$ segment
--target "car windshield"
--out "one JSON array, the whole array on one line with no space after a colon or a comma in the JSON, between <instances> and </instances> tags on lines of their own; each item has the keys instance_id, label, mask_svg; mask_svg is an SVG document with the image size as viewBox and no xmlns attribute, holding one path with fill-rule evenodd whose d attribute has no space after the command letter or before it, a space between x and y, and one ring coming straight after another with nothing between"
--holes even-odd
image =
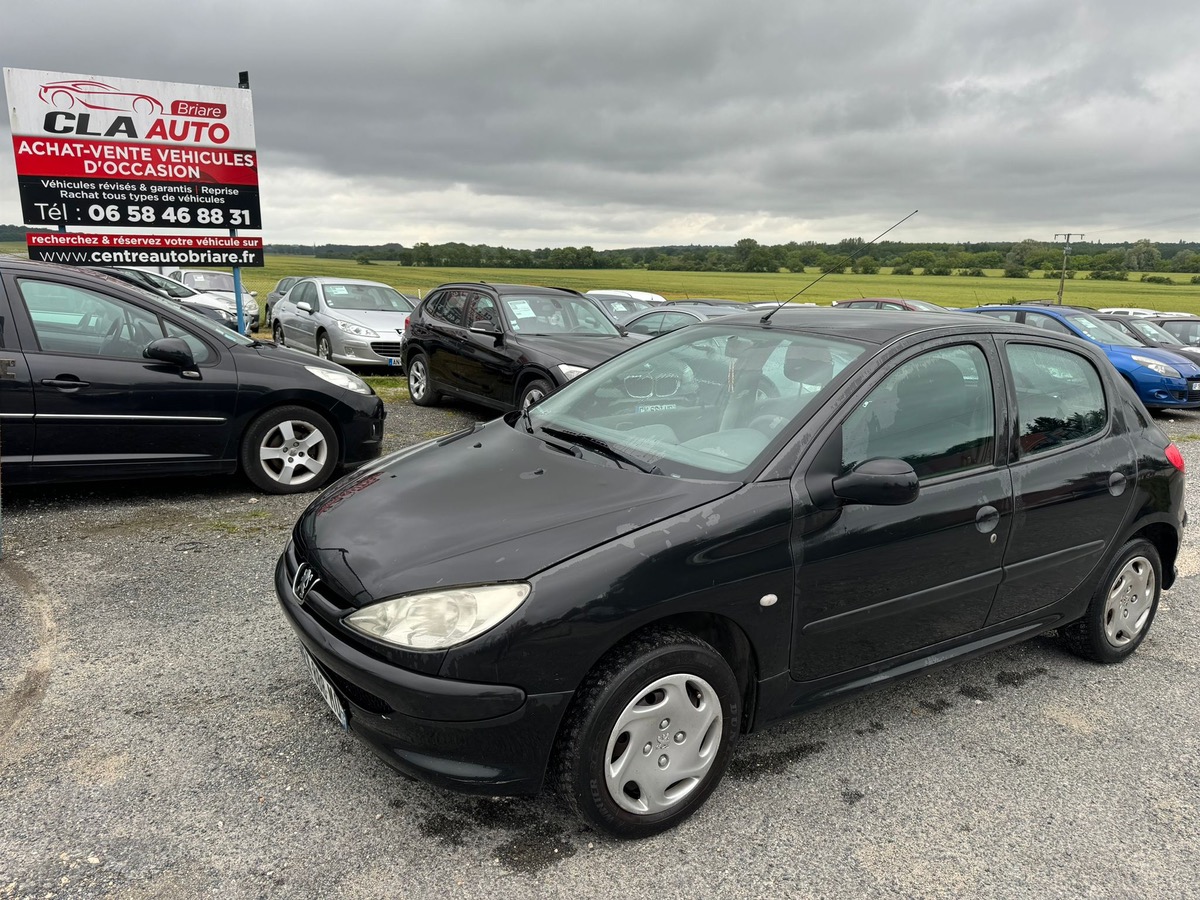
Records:
<instances>
[{"instance_id":1,"label":"car windshield","mask_svg":"<svg viewBox=\"0 0 1200 900\"><path fill-rule=\"evenodd\" d=\"M747 326L722 326L718 320L675 331L632 349L570 383L529 410L529 424L548 441L610 449L644 470L676 477L736 479L768 453L775 452L786 442L791 425L839 374L864 352L864 346L840 338Z\"/></svg>"},{"instance_id":2,"label":"car windshield","mask_svg":"<svg viewBox=\"0 0 1200 900\"><path fill-rule=\"evenodd\" d=\"M1121 346L1134 347L1143 346L1139 341L1102 321L1086 314L1075 313L1066 315L1065 318L1087 337L1099 343Z\"/></svg>"},{"instance_id":3,"label":"car windshield","mask_svg":"<svg viewBox=\"0 0 1200 900\"><path fill-rule=\"evenodd\" d=\"M919 300L908 300L907 303L915 309L925 311L940 312L945 311L945 309L935 304Z\"/></svg>"},{"instance_id":4,"label":"car windshield","mask_svg":"<svg viewBox=\"0 0 1200 900\"><path fill-rule=\"evenodd\" d=\"M635 312L651 308L652 304L642 301L617 297L593 297L612 315L619 318L630 315Z\"/></svg>"},{"instance_id":5,"label":"car windshield","mask_svg":"<svg viewBox=\"0 0 1200 900\"><path fill-rule=\"evenodd\" d=\"M1165 329L1154 323L1131 317L1128 324L1149 340L1160 343L1167 343L1179 346L1184 346L1183 342Z\"/></svg>"},{"instance_id":6,"label":"car windshield","mask_svg":"<svg viewBox=\"0 0 1200 900\"><path fill-rule=\"evenodd\" d=\"M195 296L197 291L163 276L151 273L138 271L137 275L146 283L155 289L167 294L172 298L181 299ZM125 270L129 273L134 270Z\"/></svg>"},{"instance_id":7,"label":"car windshield","mask_svg":"<svg viewBox=\"0 0 1200 900\"><path fill-rule=\"evenodd\" d=\"M509 327L515 333L538 335L575 334L584 335L616 335L620 333L614 325L592 301L566 294L560 295L505 295L499 299Z\"/></svg>"},{"instance_id":8,"label":"car windshield","mask_svg":"<svg viewBox=\"0 0 1200 900\"><path fill-rule=\"evenodd\" d=\"M322 285L326 305L333 309L394 311L401 312L412 312L413 304L397 291L384 285L350 283Z\"/></svg>"},{"instance_id":9,"label":"car windshield","mask_svg":"<svg viewBox=\"0 0 1200 900\"><path fill-rule=\"evenodd\" d=\"M190 272L183 275L183 282L195 290L203 292L208 291L217 291L234 292L234 280L231 274L215 272Z\"/></svg>"}]
</instances>

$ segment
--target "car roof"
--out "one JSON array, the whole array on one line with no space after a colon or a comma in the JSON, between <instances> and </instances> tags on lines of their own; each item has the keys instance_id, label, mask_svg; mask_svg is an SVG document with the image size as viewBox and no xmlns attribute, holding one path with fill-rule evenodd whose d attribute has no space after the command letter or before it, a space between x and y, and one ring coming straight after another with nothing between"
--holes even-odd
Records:
<instances>
[{"instance_id":1,"label":"car roof","mask_svg":"<svg viewBox=\"0 0 1200 900\"><path fill-rule=\"evenodd\" d=\"M391 286L381 282L369 280L350 278L342 278L327 276L304 276L296 279L316 282L322 284L354 284L387 287L394 290Z\"/></svg>"},{"instance_id":2,"label":"car roof","mask_svg":"<svg viewBox=\"0 0 1200 900\"><path fill-rule=\"evenodd\" d=\"M440 290L450 288L468 288L475 289L484 288L501 295L508 294L521 294L538 293L550 295L560 295L577 296L587 300L586 295L571 289L533 285L505 283L473 282L449 282L437 286L434 290Z\"/></svg>"},{"instance_id":3,"label":"car roof","mask_svg":"<svg viewBox=\"0 0 1200 900\"><path fill-rule=\"evenodd\" d=\"M1007 332L1028 335L1031 330L1028 326L1007 322L984 316L969 316L953 311L953 316L940 312L880 310L869 316L835 307L784 307L772 315L765 327L849 338L869 343L884 344L905 336L925 332L952 333ZM715 317L716 321L703 327L722 327L728 325L759 325L766 314L761 310L750 313L736 312L730 315Z\"/></svg>"}]
</instances>

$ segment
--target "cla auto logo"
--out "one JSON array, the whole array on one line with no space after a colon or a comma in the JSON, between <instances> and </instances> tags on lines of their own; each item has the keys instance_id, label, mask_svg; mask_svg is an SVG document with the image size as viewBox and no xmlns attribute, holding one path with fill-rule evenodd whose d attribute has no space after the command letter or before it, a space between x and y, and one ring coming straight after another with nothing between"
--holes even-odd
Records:
<instances>
[{"instance_id":1,"label":"cla auto logo","mask_svg":"<svg viewBox=\"0 0 1200 900\"><path fill-rule=\"evenodd\" d=\"M304 563L298 567L292 582L292 590L299 604L303 606L309 592L319 581L315 573L308 564Z\"/></svg>"}]
</instances>

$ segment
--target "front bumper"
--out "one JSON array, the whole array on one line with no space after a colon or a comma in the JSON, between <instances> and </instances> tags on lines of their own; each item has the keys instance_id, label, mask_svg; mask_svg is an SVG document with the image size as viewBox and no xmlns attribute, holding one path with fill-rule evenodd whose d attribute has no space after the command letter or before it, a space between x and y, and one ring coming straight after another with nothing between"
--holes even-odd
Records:
<instances>
[{"instance_id":1,"label":"front bumper","mask_svg":"<svg viewBox=\"0 0 1200 900\"><path fill-rule=\"evenodd\" d=\"M305 650L315 661L347 707L348 727L390 766L406 774L445 788L490 795L531 794L540 790L559 725L573 692L531 695L514 686L461 682L415 672L392 664L350 642L322 616L315 615L306 605L322 601L314 598L301 605L291 587L296 563L289 546L275 567L275 586L282 610Z\"/></svg>"},{"instance_id":2,"label":"front bumper","mask_svg":"<svg viewBox=\"0 0 1200 900\"><path fill-rule=\"evenodd\" d=\"M340 336L341 346L333 348L333 360L344 365L366 365L388 367L402 373L403 369L401 361L404 346L400 340L374 339Z\"/></svg>"},{"instance_id":3,"label":"front bumper","mask_svg":"<svg viewBox=\"0 0 1200 900\"><path fill-rule=\"evenodd\" d=\"M1200 376L1193 376L1189 378L1175 378L1160 376L1147 370L1139 370L1137 381L1137 392L1144 405L1149 408L1200 408Z\"/></svg>"}]
</instances>

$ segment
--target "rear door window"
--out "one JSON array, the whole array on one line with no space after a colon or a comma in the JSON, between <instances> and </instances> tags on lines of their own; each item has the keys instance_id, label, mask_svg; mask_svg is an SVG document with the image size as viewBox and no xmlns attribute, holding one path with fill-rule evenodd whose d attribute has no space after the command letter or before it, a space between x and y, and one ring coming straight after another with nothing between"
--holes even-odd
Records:
<instances>
[{"instance_id":1,"label":"rear door window","mask_svg":"<svg viewBox=\"0 0 1200 900\"><path fill-rule=\"evenodd\" d=\"M1079 354L1060 348L1029 344L1008 343L1005 348L1016 391L1019 454L1023 457L1046 452L1068 444L1084 440L1101 432L1108 422L1108 412L1100 376L1090 362Z\"/></svg>"}]
</instances>

